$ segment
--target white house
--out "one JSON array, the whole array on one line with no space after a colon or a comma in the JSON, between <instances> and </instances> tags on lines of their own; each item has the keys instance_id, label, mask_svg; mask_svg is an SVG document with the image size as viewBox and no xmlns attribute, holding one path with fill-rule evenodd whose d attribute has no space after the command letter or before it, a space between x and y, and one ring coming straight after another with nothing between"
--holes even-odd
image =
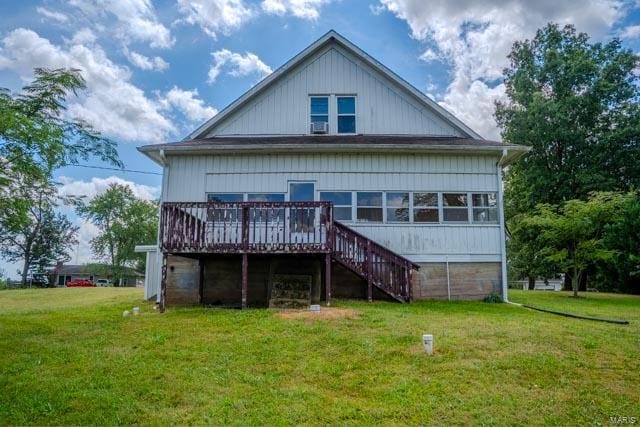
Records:
<instances>
[{"instance_id":1,"label":"white house","mask_svg":"<svg viewBox=\"0 0 640 427\"><path fill-rule=\"evenodd\" d=\"M163 167L161 230L159 244L164 257L162 302L266 306L273 300L330 301L331 296L377 298L388 297L403 301L424 298L481 298L492 292L506 295L505 237L502 208L502 169L528 151L526 147L485 140L446 110L336 32L330 31L178 143L142 146L138 149Z\"/></svg>"}]
</instances>

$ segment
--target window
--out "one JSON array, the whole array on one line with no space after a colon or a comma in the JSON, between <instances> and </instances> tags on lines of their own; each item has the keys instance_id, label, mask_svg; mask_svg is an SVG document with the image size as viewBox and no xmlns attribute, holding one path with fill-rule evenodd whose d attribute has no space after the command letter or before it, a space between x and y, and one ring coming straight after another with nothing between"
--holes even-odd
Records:
<instances>
[{"instance_id":1,"label":"window","mask_svg":"<svg viewBox=\"0 0 640 427\"><path fill-rule=\"evenodd\" d=\"M243 194L239 193L208 193L207 196L207 202L243 202Z\"/></svg>"},{"instance_id":2,"label":"window","mask_svg":"<svg viewBox=\"0 0 640 427\"><path fill-rule=\"evenodd\" d=\"M439 222L438 202L438 193L413 193L413 218L414 222L432 222L436 223Z\"/></svg>"},{"instance_id":3,"label":"window","mask_svg":"<svg viewBox=\"0 0 640 427\"><path fill-rule=\"evenodd\" d=\"M467 193L443 193L443 220L449 222L468 222L468 210Z\"/></svg>"},{"instance_id":4,"label":"window","mask_svg":"<svg viewBox=\"0 0 640 427\"><path fill-rule=\"evenodd\" d=\"M382 192L357 192L357 221L364 222L382 222L383 218L382 201Z\"/></svg>"},{"instance_id":5,"label":"window","mask_svg":"<svg viewBox=\"0 0 640 427\"><path fill-rule=\"evenodd\" d=\"M284 220L285 213L283 208L272 208L263 207L259 208L252 208L250 216L251 221L262 222L268 221L271 222L283 222ZM251 193L247 195L247 201L252 202L284 202L285 196L283 193Z\"/></svg>"},{"instance_id":6,"label":"window","mask_svg":"<svg viewBox=\"0 0 640 427\"><path fill-rule=\"evenodd\" d=\"M341 96L337 98L337 111L338 121L337 125L338 129L338 133L356 133L356 125L355 102L355 96L345 97Z\"/></svg>"},{"instance_id":7,"label":"window","mask_svg":"<svg viewBox=\"0 0 640 427\"><path fill-rule=\"evenodd\" d=\"M333 203L334 207L334 219L341 221L352 221L352 192L320 192L320 201L329 201Z\"/></svg>"},{"instance_id":8,"label":"window","mask_svg":"<svg viewBox=\"0 0 640 427\"><path fill-rule=\"evenodd\" d=\"M292 230L296 232L308 232L313 230L315 217L315 209L311 208L291 208L289 212L291 222ZM293 182L289 184L289 201L315 201L315 184L312 182Z\"/></svg>"},{"instance_id":9,"label":"window","mask_svg":"<svg viewBox=\"0 0 640 427\"><path fill-rule=\"evenodd\" d=\"M328 118L329 110L328 112L329 102L329 97L310 97L310 103L311 123L316 122L323 122L328 123Z\"/></svg>"},{"instance_id":10,"label":"window","mask_svg":"<svg viewBox=\"0 0 640 427\"><path fill-rule=\"evenodd\" d=\"M498 223L498 213L496 193L486 193L484 194L472 194L473 222L492 223Z\"/></svg>"},{"instance_id":11,"label":"window","mask_svg":"<svg viewBox=\"0 0 640 427\"><path fill-rule=\"evenodd\" d=\"M240 209L210 209L207 216L208 221L235 221L240 219ZM207 201L220 203L229 202L243 202L243 193L207 193Z\"/></svg>"},{"instance_id":12,"label":"window","mask_svg":"<svg viewBox=\"0 0 640 427\"><path fill-rule=\"evenodd\" d=\"M386 196L387 222L409 222L409 192L388 192Z\"/></svg>"}]
</instances>

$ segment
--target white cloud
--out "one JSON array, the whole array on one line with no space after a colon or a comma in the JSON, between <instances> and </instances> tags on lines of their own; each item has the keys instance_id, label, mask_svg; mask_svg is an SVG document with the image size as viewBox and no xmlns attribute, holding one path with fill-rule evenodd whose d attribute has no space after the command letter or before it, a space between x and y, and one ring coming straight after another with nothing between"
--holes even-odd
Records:
<instances>
[{"instance_id":1,"label":"white cloud","mask_svg":"<svg viewBox=\"0 0 640 427\"><path fill-rule=\"evenodd\" d=\"M65 23L68 21L68 17L64 14L60 12L52 11L43 7L37 7L36 12L46 18L50 19L59 23Z\"/></svg>"},{"instance_id":2,"label":"white cloud","mask_svg":"<svg viewBox=\"0 0 640 427\"><path fill-rule=\"evenodd\" d=\"M33 67L66 68L79 68L87 83L87 90L79 97L71 100L68 106L68 113L73 116L82 118L105 134L131 141L159 142L165 139L168 135L176 133L176 129L172 123L160 113L160 107L157 102L146 97L145 92L130 82L131 74L128 69L112 62L100 46L92 43L83 44L78 41L91 41L90 31L85 30L62 46L56 46L30 29L19 28L9 33L2 41L0 49L0 69L6 68L15 71L25 80L31 79Z\"/></svg>"},{"instance_id":3,"label":"white cloud","mask_svg":"<svg viewBox=\"0 0 640 427\"><path fill-rule=\"evenodd\" d=\"M428 2L420 0L380 0L380 4L389 11L408 23L413 38L431 44L433 48L428 48L422 56L423 60L442 59L448 60L452 66L452 81L440 103L485 137L500 138L493 116L493 102L504 97L504 86L485 83L501 79L503 68L508 65L507 56L514 41L533 37L537 28L544 26L547 22L574 23L579 31L584 31L595 37L602 37L624 13L623 2L616 0L602 0L581 4L579 8L572 0L542 0L533 2L525 0L499 0L479 2L471 0L436 0Z\"/></svg>"},{"instance_id":4,"label":"white cloud","mask_svg":"<svg viewBox=\"0 0 640 427\"><path fill-rule=\"evenodd\" d=\"M640 38L640 25L630 25L621 30L619 34L619 37L623 39L633 39Z\"/></svg>"},{"instance_id":5,"label":"white cloud","mask_svg":"<svg viewBox=\"0 0 640 427\"><path fill-rule=\"evenodd\" d=\"M135 66L143 70L162 71L166 70L170 65L160 57L158 56L151 58L134 51L130 51L126 48L124 52L128 60Z\"/></svg>"},{"instance_id":6,"label":"white cloud","mask_svg":"<svg viewBox=\"0 0 640 427\"><path fill-rule=\"evenodd\" d=\"M330 2L332 0L263 0L261 4L262 9L267 13L281 16L287 14L289 14L302 19L314 20L318 19L320 15L319 10L321 6Z\"/></svg>"},{"instance_id":7,"label":"white cloud","mask_svg":"<svg viewBox=\"0 0 640 427\"><path fill-rule=\"evenodd\" d=\"M126 43L132 41L147 42L153 48L167 48L172 47L175 41L168 28L159 22L150 0L71 0L69 4L82 10L87 16L95 18L104 15L110 15L116 18L116 35ZM109 24L104 24L105 28L109 28Z\"/></svg>"},{"instance_id":8,"label":"white cloud","mask_svg":"<svg viewBox=\"0 0 640 427\"><path fill-rule=\"evenodd\" d=\"M59 183L58 192L60 196L67 196L84 197L85 204L97 196L103 194L111 184L117 184L129 187L133 192L136 197L146 200L155 200L159 198L160 192L160 188L136 183L116 176L112 176L105 178L92 177L90 181L78 180L61 175L58 179ZM73 210L69 207L64 206L59 209L74 218L74 225L79 227L77 238L79 243L69 252L72 258L71 263L76 264L80 264L99 261L93 257L90 245L90 240L99 235L99 229L91 222L83 218L73 215Z\"/></svg>"},{"instance_id":9,"label":"white cloud","mask_svg":"<svg viewBox=\"0 0 640 427\"><path fill-rule=\"evenodd\" d=\"M179 11L184 15L184 22L200 26L203 31L211 37L216 38L218 33L227 35L240 27L254 16L254 11L241 0L178 0Z\"/></svg>"},{"instance_id":10,"label":"white cloud","mask_svg":"<svg viewBox=\"0 0 640 427\"><path fill-rule=\"evenodd\" d=\"M174 108L181 112L190 120L195 122L207 120L216 115L218 111L215 108L205 105L203 100L198 98L198 93L197 88L191 91L179 89L179 88L175 86L163 96L158 99L164 109L168 110Z\"/></svg>"},{"instance_id":11,"label":"white cloud","mask_svg":"<svg viewBox=\"0 0 640 427\"><path fill-rule=\"evenodd\" d=\"M271 73L272 69L266 64L256 55L248 51L243 55L239 53L230 51L226 49L222 49L212 53L213 59L213 63L208 73L208 82L213 84L224 67L230 68L228 74L235 77L245 76L253 74L257 74L262 78Z\"/></svg>"},{"instance_id":12,"label":"white cloud","mask_svg":"<svg viewBox=\"0 0 640 427\"><path fill-rule=\"evenodd\" d=\"M154 200L158 198L160 193L160 188L140 184L115 176L104 178L93 177L90 181L76 180L72 178L61 175L58 179L59 183L58 192L60 196L66 196L83 197L86 202L90 201L97 196L102 194L113 184L117 184L129 187L133 192L136 197L146 200Z\"/></svg>"}]
</instances>

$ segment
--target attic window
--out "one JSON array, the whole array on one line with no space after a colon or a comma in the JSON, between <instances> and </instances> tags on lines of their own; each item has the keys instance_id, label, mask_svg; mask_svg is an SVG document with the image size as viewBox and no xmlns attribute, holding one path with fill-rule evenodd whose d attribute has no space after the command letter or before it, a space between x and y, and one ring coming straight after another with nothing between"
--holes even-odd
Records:
<instances>
[{"instance_id":1,"label":"attic window","mask_svg":"<svg viewBox=\"0 0 640 427\"><path fill-rule=\"evenodd\" d=\"M344 96L339 96L337 99L338 133L341 134L355 134L356 132L355 97L351 96L348 97Z\"/></svg>"},{"instance_id":2,"label":"attic window","mask_svg":"<svg viewBox=\"0 0 640 427\"><path fill-rule=\"evenodd\" d=\"M316 96L310 98L311 123L315 123L319 122L328 123L329 105L329 98L325 96L323 97L314 97Z\"/></svg>"}]
</instances>

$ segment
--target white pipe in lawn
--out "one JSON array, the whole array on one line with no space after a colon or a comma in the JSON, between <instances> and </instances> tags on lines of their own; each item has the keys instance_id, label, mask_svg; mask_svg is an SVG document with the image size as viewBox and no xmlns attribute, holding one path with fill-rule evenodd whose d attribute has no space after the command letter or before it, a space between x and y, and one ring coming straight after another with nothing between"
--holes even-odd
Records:
<instances>
[{"instance_id":1,"label":"white pipe in lawn","mask_svg":"<svg viewBox=\"0 0 640 427\"><path fill-rule=\"evenodd\" d=\"M433 353L433 335L431 334L424 334L423 337L423 342L425 351L427 355L432 355Z\"/></svg>"}]
</instances>

